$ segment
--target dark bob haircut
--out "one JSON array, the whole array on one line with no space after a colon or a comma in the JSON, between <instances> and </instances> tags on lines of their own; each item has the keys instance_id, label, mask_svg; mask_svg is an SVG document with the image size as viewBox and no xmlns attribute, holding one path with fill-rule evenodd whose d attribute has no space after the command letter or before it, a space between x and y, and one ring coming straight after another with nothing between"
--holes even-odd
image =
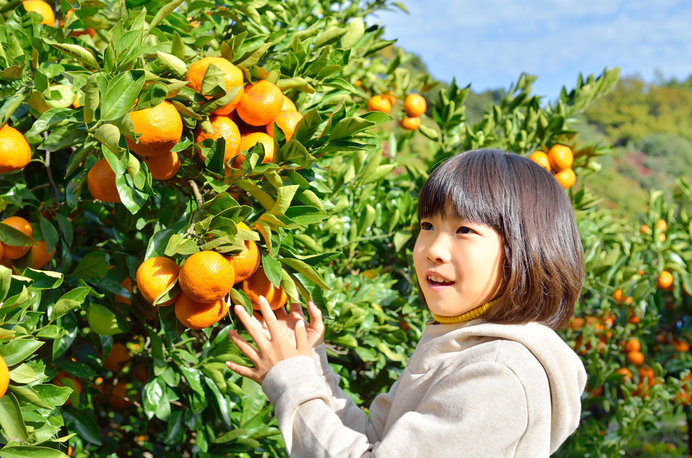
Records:
<instances>
[{"instance_id":1,"label":"dark bob haircut","mask_svg":"<svg viewBox=\"0 0 692 458\"><path fill-rule=\"evenodd\" d=\"M499 233L504 243L503 277L497 298L499 302L485 313L484 319L497 323L517 324L535 321L557 329L565 326L572 315L575 304L581 292L584 270L583 251L571 203L565 191L550 173L526 157L496 149L483 149L464 152L449 158L433 171L419 192L418 215L420 219L453 211L455 215L471 222L487 225Z\"/></svg>"}]
</instances>

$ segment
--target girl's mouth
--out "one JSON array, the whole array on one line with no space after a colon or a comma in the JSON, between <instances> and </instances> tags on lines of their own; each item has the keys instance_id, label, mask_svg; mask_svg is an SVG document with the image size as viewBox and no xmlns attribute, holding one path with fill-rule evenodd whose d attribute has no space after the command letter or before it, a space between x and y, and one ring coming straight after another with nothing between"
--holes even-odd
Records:
<instances>
[{"instance_id":1,"label":"girl's mouth","mask_svg":"<svg viewBox=\"0 0 692 458\"><path fill-rule=\"evenodd\" d=\"M438 276L434 275L429 275L426 279L429 285L432 287L449 286L454 284L455 282L454 281L450 281Z\"/></svg>"}]
</instances>

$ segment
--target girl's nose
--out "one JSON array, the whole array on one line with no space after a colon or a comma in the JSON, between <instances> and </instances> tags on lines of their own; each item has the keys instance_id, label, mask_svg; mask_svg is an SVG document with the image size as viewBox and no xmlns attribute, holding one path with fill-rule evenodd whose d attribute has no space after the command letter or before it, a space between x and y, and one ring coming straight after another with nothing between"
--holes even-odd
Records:
<instances>
[{"instance_id":1,"label":"girl's nose","mask_svg":"<svg viewBox=\"0 0 692 458\"><path fill-rule=\"evenodd\" d=\"M449 241L445 235L441 234L431 240L431 242L426 252L426 256L428 260L436 263L443 262L448 262L451 258L451 249Z\"/></svg>"}]
</instances>

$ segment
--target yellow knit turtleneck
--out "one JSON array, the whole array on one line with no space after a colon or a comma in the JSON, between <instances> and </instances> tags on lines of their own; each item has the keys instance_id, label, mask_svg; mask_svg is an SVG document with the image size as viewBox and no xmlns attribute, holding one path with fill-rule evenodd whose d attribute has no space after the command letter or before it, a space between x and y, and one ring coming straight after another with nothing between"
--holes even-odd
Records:
<instances>
[{"instance_id":1,"label":"yellow knit turtleneck","mask_svg":"<svg viewBox=\"0 0 692 458\"><path fill-rule=\"evenodd\" d=\"M495 299L471 310L462 314L450 317L446 316L443 316L433 313L433 319L439 323L446 324L452 324L463 323L472 320L481 316L491 307L496 303L497 303L498 299Z\"/></svg>"}]
</instances>

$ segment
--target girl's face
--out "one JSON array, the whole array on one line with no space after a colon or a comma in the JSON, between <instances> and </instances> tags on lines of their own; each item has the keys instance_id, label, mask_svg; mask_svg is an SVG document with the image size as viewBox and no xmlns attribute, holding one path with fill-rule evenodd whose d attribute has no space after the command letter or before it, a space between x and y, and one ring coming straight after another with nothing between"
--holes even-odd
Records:
<instances>
[{"instance_id":1,"label":"girl's face","mask_svg":"<svg viewBox=\"0 0 692 458\"><path fill-rule=\"evenodd\" d=\"M502 239L499 233L490 227L480 223L471 223L448 212L444 219L438 214L420 221L420 232L415 244L413 256L416 273L425 299L430 310L441 316L456 316L471 310L491 300L496 296L502 280L502 269L504 256Z\"/></svg>"}]
</instances>

